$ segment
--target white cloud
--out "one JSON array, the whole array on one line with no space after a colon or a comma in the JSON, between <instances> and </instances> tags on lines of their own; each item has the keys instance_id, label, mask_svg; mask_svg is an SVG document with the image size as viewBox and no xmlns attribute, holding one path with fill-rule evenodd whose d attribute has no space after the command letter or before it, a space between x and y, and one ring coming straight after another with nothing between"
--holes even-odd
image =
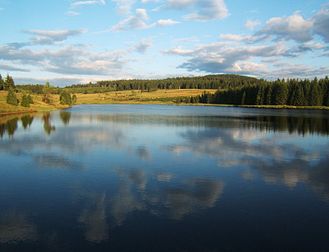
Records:
<instances>
[{"instance_id":1,"label":"white cloud","mask_svg":"<svg viewBox=\"0 0 329 252\"><path fill-rule=\"evenodd\" d=\"M170 19L161 19L155 22L157 23L154 23L158 26L169 26L174 25L179 23L180 22Z\"/></svg>"},{"instance_id":2,"label":"white cloud","mask_svg":"<svg viewBox=\"0 0 329 252\"><path fill-rule=\"evenodd\" d=\"M252 30L259 26L261 23L259 20L247 20L245 23L245 27L250 30Z\"/></svg>"},{"instance_id":3,"label":"white cloud","mask_svg":"<svg viewBox=\"0 0 329 252\"><path fill-rule=\"evenodd\" d=\"M117 24L113 26L111 30L114 31L118 31L134 29L144 29L148 28L148 26L146 22L149 18L146 9L136 9L135 15L132 15L121 21Z\"/></svg>"},{"instance_id":4,"label":"white cloud","mask_svg":"<svg viewBox=\"0 0 329 252\"><path fill-rule=\"evenodd\" d=\"M251 35L247 35L233 34L222 34L221 33L220 38L224 40L235 41L252 41L256 39L257 38Z\"/></svg>"},{"instance_id":5,"label":"white cloud","mask_svg":"<svg viewBox=\"0 0 329 252\"><path fill-rule=\"evenodd\" d=\"M125 15L130 13L131 11L132 6L135 4L136 0L112 0L115 4L116 2L117 9L119 13Z\"/></svg>"},{"instance_id":6,"label":"white cloud","mask_svg":"<svg viewBox=\"0 0 329 252\"><path fill-rule=\"evenodd\" d=\"M160 19L153 23L148 23L149 17L146 9L136 9L135 15L131 15L129 16L125 19L116 24L116 25L112 26L111 31L120 31L136 29L147 29L155 27L159 27L168 26L180 23L176 21L171 19Z\"/></svg>"},{"instance_id":7,"label":"white cloud","mask_svg":"<svg viewBox=\"0 0 329 252\"><path fill-rule=\"evenodd\" d=\"M106 1L104 0L75 0L71 3L71 7L75 7L91 5L105 5L106 3Z\"/></svg>"},{"instance_id":8,"label":"white cloud","mask_svg":"<svg viewBox=\"0 0 329 252\"><path fill-rule=\"evenodd\" d=\"M185 17L186 19L191 20L199 20L201 21L215 19L222 19L228 16L229 14L228 10L224 1L225 0L168 0L167 3L167 8L178 9L190 9L193 11Z\"/></svg>"},{"instance_id":9,"label":"white cloud","mask_svg":"<svg viewBox=\"0 0 329 252\"><path fill-rule=\"evenodd\" d=\"M32 39L31 40L33 44L38 44L45 45L52 44L56 42L60 42L66 40L70 37L82 34L83 33L87 31L81 29L79 30L30 30L25 32L33 35Z\"/></svg>"},{"instance_id":10,"label":"white cloud","mask_svg":"<svg viewBox=\"0 0 329 252\"><path fill-rule=\"evenodd\" d=\"M125 62L124 57L128 53L123 51L112 51L94 52L90 51L88 47L82 46L69 46L56 50L34 50L22 48L18 49L7 45L5 46L0 46L0 59L6 62L16 63L25 66L33 66L38 68L43 71L62 74L87 75L105 75L119 72Z\"/></svg>"},{"instance_id":11,"label":"white cloud","mask_svg":"<svg viewBox=\"0 0 329 252\"><path fill-rule=\"evenodd\" d=\"M303 19L305 18L298 13L296 13L287 17L275 17L270 19L266 22L266 26L261 30L257 33L267 37L274 37L278 39L290 40L294 40L300 42L304 42L312 40L312 30L313 22L309 20Z\"/></svg>"}]
</instances>

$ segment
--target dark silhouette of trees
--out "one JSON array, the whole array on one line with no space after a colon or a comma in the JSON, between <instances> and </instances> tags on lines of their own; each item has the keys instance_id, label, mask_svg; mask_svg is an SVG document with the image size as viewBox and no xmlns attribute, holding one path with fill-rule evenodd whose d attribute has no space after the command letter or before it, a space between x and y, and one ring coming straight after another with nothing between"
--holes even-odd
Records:
<instances>
[{"instance_id":1,"label":"dark silhouette of trees","mask_svg":"<svg viewBox=\"0 0 329 252\"><path fill-rule=\"evenodd\" d=\"M316 77L313 81L307 80L299 80L295 79L270 81L265 81L263 80L257 84L246 85L234 88L230 88L223 90L218 90L214 95L208 94L203 94L195 99L193 99L193 102L208 103L242 105L280 105L303 106L329 106L329 78L327 77L319 80Z\"/></svg>"}]
</instances>

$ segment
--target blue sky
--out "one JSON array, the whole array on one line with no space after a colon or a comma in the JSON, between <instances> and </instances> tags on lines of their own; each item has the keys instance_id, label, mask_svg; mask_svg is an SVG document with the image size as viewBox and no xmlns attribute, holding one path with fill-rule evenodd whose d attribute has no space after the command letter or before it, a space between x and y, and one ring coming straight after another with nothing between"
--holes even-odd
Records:
<instances>
[{"instance_id":1,"label":"blue sky","mask_svg":"<svg viewBox=\"0 0 329 252\"><path fill-rule=\"evenodd\" d=\"M219 73L228 73L250 75L268 79L293 77L302 78L321 77L329 74L329 2L317 0L269 0L265 1L247 0L58 0L54 1L34 0L0 0L0 10L1 34L0 41L0 72L3 76L8 73L13 75L17 83L43 83L48 80L56 85L60 85L109 79L142 78L161 78L175 76L189 76Z\"/></svg>"}]
</instances>

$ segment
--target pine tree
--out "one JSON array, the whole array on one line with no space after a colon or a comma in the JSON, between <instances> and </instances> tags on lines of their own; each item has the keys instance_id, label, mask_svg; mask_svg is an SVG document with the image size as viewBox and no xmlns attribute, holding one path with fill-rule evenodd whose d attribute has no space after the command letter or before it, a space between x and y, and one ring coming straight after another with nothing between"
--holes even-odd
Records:
<instances>
[{"instance_id":1,"label":"pine tree","mask_svg":"<svg viewBox=\"0 0 329 252\"><path fill-rule=\"evenodd\" d=\"M29 96L24 94L22 98L21 105L21 106L26 107L30 107L30 101L28 97Z\"/></svg>"},{"instance_id":2,"label":"pine tree","mask_svg":"<svg viewBox=\"0 0 329 252\"><path fill-rule=\"evenodd\" d=\"M320 90L317 79L314 79L311 84L311 87L309 99L309 105L312 106L320 106L322 103L320 95Z\"/></svg>"},{"instance_id":3,"label":"pine tree","mask_svg":"<svg viewBox=\"0 0 329 252\"><path fill-rule=\"evenodd\" d=\"M19 102L18 101L16 94L13 89L9 89L7 96L7 103L13 105L17 106Z\"/></svg>"},{"instance_id":4,"label":"pine tree","mask_svg":"<svg viewBox=\"0 0 329 252\"><path fill-rule=\"evenodd\" d=\"M274 96L274 105L286 105L288 100L288 87L286 83L280 81L275 84L273 92Z\"/></svg>"},{"instance_id":5,"label":"pine tree","mask_svg":"<svg viewBox=\"0 0 329 252\"><path fill-rule=\"evenodd\" d=\"M15 84L13 78L10 76L8 74L5 80L4 87L5 90L13 89L15 88Z\"/></svg>"}]
</instances>

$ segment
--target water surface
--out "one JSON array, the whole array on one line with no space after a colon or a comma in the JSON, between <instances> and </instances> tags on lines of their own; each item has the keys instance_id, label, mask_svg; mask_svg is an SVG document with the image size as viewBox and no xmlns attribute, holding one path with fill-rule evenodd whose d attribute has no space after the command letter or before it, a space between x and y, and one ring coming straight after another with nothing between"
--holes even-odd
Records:
<instances>
[{"instance_id":1,"label":"water surface","mask_svg":"<svg viewBox=\"0 0 329 252\"><path fill-rule=\"evenodd\" d=\"M84 105L68 110L42 114L18 116L0 120L0 251L265 251L329 251L329 112L311 111L268 110L210 107L143 105Z\"/></svg>"}]
</instances>

